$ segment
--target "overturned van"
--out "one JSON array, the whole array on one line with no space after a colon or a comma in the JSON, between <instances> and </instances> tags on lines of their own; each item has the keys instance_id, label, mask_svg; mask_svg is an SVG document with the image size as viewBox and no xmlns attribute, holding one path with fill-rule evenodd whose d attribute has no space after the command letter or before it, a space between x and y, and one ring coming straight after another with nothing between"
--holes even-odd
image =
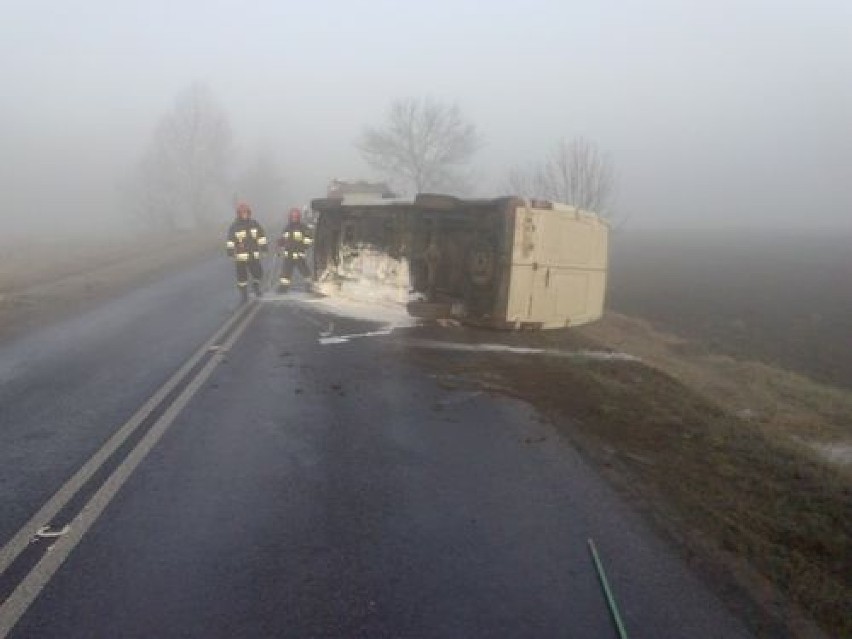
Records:
<instances>
[{"instance_id":1,"label":"overturned van","mask_svg":"<svg viewBox=\"0 0 852 639\"><path fill-rule=\"evenodd\" d=\"M472 324L503 328L556 328L592 322L602 316L606 285L608 257L608 225L598 215L560 204L509 197L493 199L461 199L446 195L420 194L413 199L356 195L313 200L312 207L318 216L314 247L315 288L326 294L405 304L412 315L433 318L451 318Z\"/></svg>"}]
</instances>

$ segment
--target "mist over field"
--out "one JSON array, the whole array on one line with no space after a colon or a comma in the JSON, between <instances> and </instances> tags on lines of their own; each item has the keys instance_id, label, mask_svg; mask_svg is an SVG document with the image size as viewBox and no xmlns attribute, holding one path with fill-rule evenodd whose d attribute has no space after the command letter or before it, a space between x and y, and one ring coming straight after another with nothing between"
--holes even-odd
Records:
<instances>
[{"instance_id":1,"label":"mist over field","mask_svg":"<svg viewBox=\"0 0 852 639\"><path fill-rule=\"evenodd\" d=\"M0 75L5 79L0 105L0 188L5 239L23 236L64 238L70 231L118 233L139 228L133 181L159 124L188 86L202 85L226 118L232 141L226 156L230 193L218 193L213 218L229 219L240 176L262 158L281 177L277 192L257 212L263 219L280 220L287 208L323 195L331 177L381 177L365 164L354 144L366 126L381 124L394 99L424 96L456 106L476 128L482 143L469 163L469 194L490 196L506 193L508 171L540 162L560 139L592 139L611 161L617 177L612 217L634 228L715 228L852 229L852 5L843 1L678 3L462 2L399 3L391 2L73 2L37 1L4 2L0 44Z\"/></svg>"}]
</instances>

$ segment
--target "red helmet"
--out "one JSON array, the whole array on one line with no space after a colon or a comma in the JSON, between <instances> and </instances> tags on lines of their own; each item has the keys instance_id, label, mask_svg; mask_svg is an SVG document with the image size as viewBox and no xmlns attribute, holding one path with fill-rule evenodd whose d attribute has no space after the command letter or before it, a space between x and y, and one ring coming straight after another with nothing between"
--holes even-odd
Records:
<instances>
[{"instance_id":1,"label":"red helmet","mask_svg":"<svg viewBox=\"0 0 852 639\"><path fill-rule=\"evenodd\" d=\"M299 223L301 220L301 210L295 207L290 209L289 214L289 221L292 223Z\"/></svg>"},{"instance_id":2,"label":"red helmet","mask_svg":"<svg viewBox=\"0 0 852 639\"><path fill-rule=\"evenodd\" d=\"M236 207L236 212L238 217L243 217L247 218L251 217L251 210L249 205L244 202L240 202Z\"/></svg>"}]
</instances>

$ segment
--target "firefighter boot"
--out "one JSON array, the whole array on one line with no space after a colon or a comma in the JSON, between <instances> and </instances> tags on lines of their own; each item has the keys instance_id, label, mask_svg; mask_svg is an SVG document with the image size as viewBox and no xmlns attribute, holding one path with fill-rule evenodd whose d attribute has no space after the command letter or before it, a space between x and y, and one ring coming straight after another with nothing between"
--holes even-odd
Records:
<instances>
[{"instance_id":1,"label":"firefighter boot","mask_svg":"<svg viewBox=\"0 0 852 639\"><path fill-rule=\"evenodd\" d=\"M253 290L254 292L256 297L261 297L262 295L260 284L258 281L254 281L253 284Z\"/></svg>"},{"instance_id":2,"label":"firefighter boot","mask_svg":"<svg viewBox=\"0 0 852 639\"><path fill-rule=\"evenodd\" d=\"M241 303L247 303L248 301L248 293L247 286L239 286L240 298Z\"/></svg>"}]
</instances>

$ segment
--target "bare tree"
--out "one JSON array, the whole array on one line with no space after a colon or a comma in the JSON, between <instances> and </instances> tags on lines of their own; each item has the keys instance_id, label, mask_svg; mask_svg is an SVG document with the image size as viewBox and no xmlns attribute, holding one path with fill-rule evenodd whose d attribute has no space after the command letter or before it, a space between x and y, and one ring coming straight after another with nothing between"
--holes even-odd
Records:
<instances>
[{"instance_id":1,"label":"bare tree","mask_svg":"<svg viewBox=\"0 0 852 639\"><path fill-rule=\"evenodd\" d=\"M139 164L134 188L138 213L146 223L175 228L194 228L217 219L227 202L229 170L233 149L231 130L226 116L207 87L200 84L193 84L177 96L173 108L160 119L146 151Z\"/></svg>"},{"instance_id":2,"label":"bare tree","mask_svg":"<svg viewBox=\"0 0 852 639\"><path fill-rule=\"evenodd\" d=\"M282 224L285 217L287 204L284 200L284 180L279 166L275 159L269 152L260 151L246 169L237 178L235 195L236 199L250 203L251 207L255 214L272 222L277 215Z\"/></svg>"},{"instance_id":3,"label":"bare tree","mask_svg":"<svg viewBox=\"0 0 852 639\"><path fill-rule=\"evenodd\" d=\"M513 193L526 197L539 197L566 203L585 210L593 211L609 217L615 186L615 172L610 157L599 150L595 143L581 137L567 141L563 138L543 163L531 170L512 169L507 178L507 185Z\"/></svg>"},{"instance_id":4,"label":"bare tree","mask_svg":"<svg viewBox=\"0 0 852 639\"><path fill-rule=\"evenodd\" d=\"M392 103L385 123L379 127L366 127L356 145L366 163L383 174L398 186L420 192L431 190L458 191L464 187L464 168L481 145L480 138L474 125L466 120L457 105L447 105L428 98L406 98L396 100Z\"/></svg>"},{"instance_id":5,"label":"bare tree","mask_svg":"<svg viewBox=\"0 0 852 639\"><path fill-rule=\"evenodd\" d=\"M545 197L544 195L537 195L536 180L536 172L515 167L510 170L506 179L506 191L514 195L517 195L528 198Z\"/></svg>"}]
</instances>

